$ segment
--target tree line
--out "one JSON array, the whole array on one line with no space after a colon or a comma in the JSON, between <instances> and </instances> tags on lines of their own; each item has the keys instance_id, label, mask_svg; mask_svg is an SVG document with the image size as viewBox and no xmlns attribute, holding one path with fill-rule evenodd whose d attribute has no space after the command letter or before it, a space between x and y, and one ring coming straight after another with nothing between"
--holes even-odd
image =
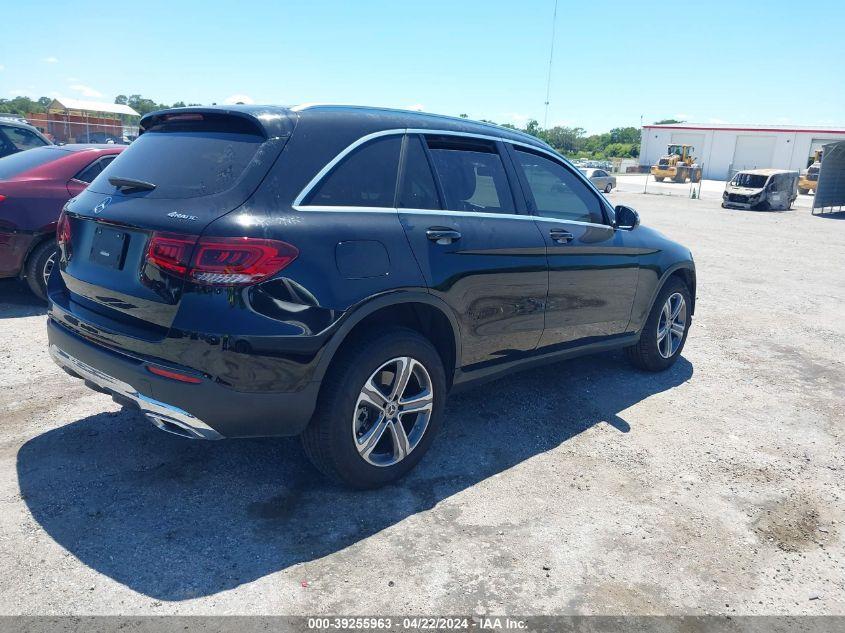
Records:
<instances>
[{"instance_id":1,"label":"tree line","mask_svg":"<svg viewBox=\"0 0 845 633\"><path fill-rule=\"evenodd\" d=\"M34 100L25 96L18 96L10 99L0 98L0 113L20 115L25 116L30 113L45 113L54 99L45 96ZM198 103L187 103L180 101L172 104L158 103L152 99L146 98L138 94L128 96L119 94L114 100L114 104L126 105L130 106L142 116L152 111L174 107L181 107L203 105Z\"/></svg>"},{"instance_id":2,"label":"tree line","mask_svg":"<svg viewBox=\"0 0 845 633\"><path fill-rule=\"evenodd\" d=\"M573 158L604 159L609 158L635 158L640 154L641 130L635 127L616 127L605 133L588 135L585 129L580 127L556 126L544 129L537 121L532 119L522 128L509 123L501 124L503 127L520 130L543 140L563 155ZM45 112L52 101L50 97L41 97L35 101L22 95L11 99L0 99L0 112L21 115ZM171 104L161 103L138 94L128 95L120 94L115 99L113 103L130 106L141 115L160 109L201 105L196 103L187 103L180 101ZM665 119L656 123L675 123L680 121ZM465 113L460 117L467 118Z\"/></svg>"},{"instance_id":3,"label":"tree line","mask_svg":"<svg viewBox=\"0 0 845 633\"><path fill-rule=\"evenodd\" d=\"M556 126L544 129L537 120L531 119L522 128L507 122L499 126L524 132L536 137L552 146L558 152L570 158L583 158L600 160L610 158L635 158L639 156L641 136L640 128L633 127L624 127L614 128L605 133L588 135L585 129L580 127ZM467 114L461 114L461 118L468 118ZM485 122L492 123L497 122L481 119Z\"/></svg>"}]
</instances>

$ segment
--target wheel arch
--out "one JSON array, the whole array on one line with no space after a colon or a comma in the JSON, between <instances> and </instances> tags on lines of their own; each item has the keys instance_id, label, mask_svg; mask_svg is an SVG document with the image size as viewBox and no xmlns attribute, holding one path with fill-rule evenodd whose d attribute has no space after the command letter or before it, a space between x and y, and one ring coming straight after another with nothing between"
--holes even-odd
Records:
<instances>
[{"instance_id":1,"label":"wheel arch","mask_svg":"<svg viewBox=\"0 0 845 633\"><path fill-rule=\"evenodd\" d=\"M353 308L327 344L314 376L315 380L322 381L333 360L346 344L354 340L365 331L383 325L401 325L418 331L432 342L443 362L447 377L447 383L450 387L461 358L460 331L457 319L448 304L426 292L420 291L393 293L373 298Z\"/></svg>"},{"instance_id":2,"label":"wheel arch","mask_svg":"<svg viewBox=\"0 0 845 633\"><path fill-rule=\"evenodd\" d=\"M35 234L30 242L26 251L21 260L21 265L17 276L21 279L25 278L29 260L35 250L39 248L43 243L56 239L55 225L51 230L49 230Z\"/></svg>"},{"instance_id":3,"label":"wheel arch","mask_svg":"<svg viewBox=\"0 0 845 633\"><path fill-rule=\"evenodd\" d=\"M663 274L654 292L649 305L649 314L657 297L670 278L676 277L683 281L690 291L691 306L690 304L690 315L694 314L696 298L696 275L694 265L690 262L680 262L668 268Z\"/></svg>"}]
</instances>

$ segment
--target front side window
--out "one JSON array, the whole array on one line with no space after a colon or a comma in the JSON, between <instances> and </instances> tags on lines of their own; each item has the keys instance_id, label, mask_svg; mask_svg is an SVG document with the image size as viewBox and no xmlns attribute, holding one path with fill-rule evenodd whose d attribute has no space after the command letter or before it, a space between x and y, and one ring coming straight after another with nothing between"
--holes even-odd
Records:
<instances>
[{"instance_id":1,"label":"front side window","mask_svg":"<svg viewBox=\"0 0 845 633\"><path fill-rule=\"evenodd\" d=\"M440 181L445 199L445 208L449 210L502 213L515 213L514 201L502 161L493 142L455 137L429 137L427 140L434 168Z\"/></svg>"},{"instance_id":2,"label":"front side window","mask_svg":"<svg viewBox=\"0 0 845 633\"><path fill-rule=\"evenodd\" d=\"M601 204L598 198L576 175L559 163L535 153L515 148L515 155L524 172L529 189L534 201L535 213L540 216L570 221L585 222L600 224L604 222Z\"/></svg>"},{"instance_id":3,"label":"front side window","mask_svg":"<svg viewBox=\"0 0 845 633\"><path fill-rule=\"evenodd\" d=\"M390 136L373 140L357 148L339 162L324 179L320 181L304 201L305 205L326 206L377 207L393 207L395 194L401 140L401 136Z\"/></svg>"}]
</instances>

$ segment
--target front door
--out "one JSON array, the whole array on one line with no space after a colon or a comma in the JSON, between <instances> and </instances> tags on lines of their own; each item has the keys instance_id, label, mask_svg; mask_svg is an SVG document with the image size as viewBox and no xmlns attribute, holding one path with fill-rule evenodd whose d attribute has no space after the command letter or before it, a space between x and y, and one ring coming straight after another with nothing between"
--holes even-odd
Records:
<instances>
[{"instance_id":1,"label":"front door","mask_svg":"<svg viewBox=\"0 0 845 633\"><path fill-rule=\"evenodd\" d=\"M576 171L548 153L516 145L511 152L542 236L546 243L549 266L549 291L544 332L540 346L574 343L588 343L598 339L623 334L628 326L638 279L639 249L626 244L626 232L616 230L611 226L606 201Z\"/></svg>"},{"instance_id":2,"label":"front door","mask_svg":"<svg viewBox=\"0 0 845 633\"><path fill-rule=\"evenodd\" d=\"M461 364L465 369L482 364L508 360L535 349L540 339L544 323L543 309L548 287L545 241L531 216L526 214L524 201L513 193L518 186L513 168L501 158L505 148L497 141L450 135L410 135L406 136L398 204L401 221L430 290L450 305L458 319L461 330Z\"/></svg>"}]
</instances>

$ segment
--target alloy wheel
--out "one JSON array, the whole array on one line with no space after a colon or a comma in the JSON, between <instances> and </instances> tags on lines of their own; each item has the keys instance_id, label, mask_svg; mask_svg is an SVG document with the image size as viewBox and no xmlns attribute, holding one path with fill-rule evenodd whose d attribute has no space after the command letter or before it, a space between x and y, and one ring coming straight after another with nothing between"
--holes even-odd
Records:
<instances>
[{"instance_id":1,"label":"alloy wheel","mask_svg":"<svg viewBox=\"0 0 845 633\"><path fill-rule=\"evenodd\" d=\"M46 289L51 272L56 261L57 253L54 251L46 261L42 270L42 277L44 286Z\"/></svg>"},{"instance_id":2,"label":"alloy wheel","mask_svg":"<svg viewBox=\"0 0 845 633\"><path fill-rule=\"evenodd\" d=\"M358 453L365 461L374 466L385 467L395 465L407 457L420 442L428 426L434 403L432 380L427 370L421 363L410 357L398 357L384 363L371 375L362 388L355 405L352 422L353 438Z\"/></svg>"},{"instance_id":3,"label":"alloy wheel","mask_svg":"<svg viewBox=\"0 0 845 633\"><path fill-rule=\"evenodd\" d=\"M670 358L676 353L682 342L686 327L687 313L685 299L681 293L676 292L670 295L667 299L660 314L657 329L657 348L663 358Z\"/></svg>"}]
</instances>

